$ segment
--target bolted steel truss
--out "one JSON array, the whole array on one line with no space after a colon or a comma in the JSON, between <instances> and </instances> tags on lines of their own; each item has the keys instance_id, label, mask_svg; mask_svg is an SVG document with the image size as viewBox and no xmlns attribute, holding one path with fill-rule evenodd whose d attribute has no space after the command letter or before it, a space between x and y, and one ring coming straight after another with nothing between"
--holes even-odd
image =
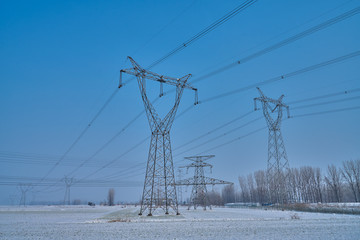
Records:
<instances>
[{"instance_id":1,"label":"bolted steel truss","mask_svg":"<svg viewBox=\"0 0 360 240\"><path fill-rule=\"evenodd\" d=\"M158 208L164 209L165 214L169 214L171 208L177 214L179 214L176 190L172 155L170 137L170 130L174 120L183 92L185 88L190 89L195 91L195 104L197 104L197 89L192 87L187 81L191 76L191 73L181 78L175 78L157 74L143 68L130 57L128 57L132 64L132 68L120 70L120 82L119 87L122 87L122 73L125 73L136 76L152 134L151 138L148 158L144 185L140 211L139 215L142 215L148 209L148 216L152 216L153 212ZM175 103L166 116L162 120L158 115L155 109L146 94L146 79L160 82L160 98L163 94L162 89L163 84L168 84L176 87Z\"/></svg>"},{"instance_id":2,"label":"bolted steel truss","mask_svg":"<svg viewBox=\"0 0 360 240\"><path fill-rule=\"evenodd\" d=\"M72 178L64 177L63 180L65 184L66 187L65 192L63 204L66 205L64 204L70 205L70 188L73 183L74 183L74 178Z\"/></svg>"},{"instance_id":3,"label":"bolted steel truss","mask_svg":"<svg viewBox=\"0 0 360 240\"><path fill-rule=\"evenodd\" d=\"M21 183L19 184L18 185L18 189L20 190L21 194L21 196L19 204L21 207L21 205L25 206L26 204L26 196L27 192L31 190L33 188L31 184L25 183Z\"/></svg>"},{"instance_id":4,"label":"bolted steel truss","mask_svg":"<svg viewBox=\"0 0 360 240\"><path fill-rule=\"evenodd\" d=\"M192 178L181 180L176 182L177 186L185 185L186 186L193 186L190 199L190 203L188 207L188 210L193 206L195 210L199 204L203 207L204 211L208 205L211 210L211 206L208 198L206 185L229 184L233 184L233 183L213 178L205 177L204 172L204 167L210 167L211 170L213 166L205 161L209 159L214 157L214 155L209 155L205 156L198 156L186 157L184 158L194 162L186 166L180 168L187 168L187 170L192 167L195 168L194 177Z\"/></svg>"},{"instance_id":5,"label":"bolted steel truss","mask_svg":"<svg viewBox=\"0 0 360 240\"><path fill-rule=\"evenodd\" d=\"M284 95L283 95L278 99L273 99L266 97L260 89L261 88L257 88L260 94L260 97L254 98L255 110L258 110L256 103L257 101L261 101L263 113L265 117L269 131L268 140L268 151L267 174L268 181L269 185L270 197L272 202L280 203L284 203L287 199L286 192L286 181L287 175L289 168L289 163L280 129L283 112L282 113L283 107L287 109L288 119L290 116L289 111L289 107L282 102ZM275 114L275 117L273 118L272 114Z\"/></svg>"}]
</instances>

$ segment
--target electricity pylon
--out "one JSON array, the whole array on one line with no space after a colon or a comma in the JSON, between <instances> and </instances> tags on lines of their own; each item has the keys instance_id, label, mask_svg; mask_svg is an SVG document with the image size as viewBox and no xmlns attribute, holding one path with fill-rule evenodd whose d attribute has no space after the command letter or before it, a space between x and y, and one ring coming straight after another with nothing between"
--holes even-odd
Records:
<instances>
[{"instance_id":1,"label":"electricity pylon","mask_svg":"<svg viewBox=\"0 0 360 240\"><path fill-rule=\"evenodd\" d=\"M19 204L21 207L21 205L25 206L26 204L26 195L28 191L32 189L32 185L30 184L24 184L22 183L18 185L18 188L21 192L21 196Z\"/></svg>"},{"instance_id":2,"label":"electricity pylon","mask_svg":"<svg viewBox=\"0 0 360 240\"><path fill-rule=\"evenodd\" d=\"M277 203L285 203L287 200L286 185L287 175L289 168L289 164L280 128L283 114L282 110L286 107L288 118L290 118L289 110L289 106L282 102L284 95L281 95L279 99L272 99L265 96L261 90L257 87L261 97L255 98L254 97L255 111L258 110L256 103L257 101L261 101L263 113L265 117L269 131L268 140L268 151L267 174L268 183L269 183L270 200ZM276 116L272 116L273 113Z\"/></svg>"},{"instance_id":3,"label":"electricity pylon","mask_svg":"<svg viewBox=\"0 0 360 240\"><path fill-rule=\"evenodd\" d=\"M195 91L195 104L197 104L197 89L186 82L191 77L191 73L181 78L175 78L161 75L149 71L143 68L130 57L128 57L132 64L132 68L120 70L120 80L119 89L122 85L122 73L125 73L136 76L152 134L151 139L144 185L140 211L139 215L141 215L148 209L148 216L152 216L152 213L158 208L164 209L165 214L169 214L170 207L179 215L176 191L170 136L170 130L176 114L184 88L190 89ZM160 82L160 98L163 94L162 89L164 83L171 85L176 87L176 95L174 105L163 119L160 118L151 102L148 98L146 92L146 79Z\"/></svg>"},{"instance_id":4,"label":"electricity pylon","mask_svg":"<svg viewBox=\"0 0 360 240\"><path fill-rule=\"evenodd\" d=\"M182 196L182 187L181 185L177 187L178 198L178 202L179 200L181 204L183 199ZM180 182L182 179L182 169L179 168L178 170L178 174L177 178Z\"/></svg>"},{"instance_id":5,"label":"electricity pylon","mask_svg":"<svg viewBox=\"0 0 360 240\"><path fill-rule=\"evenodd\" d=\"M65 204L70 205L70 188L71 186L74 182L74 178L72 178L64 177L63 181L64 181L66 187L65 191L64 200L64 206Z\"/></svg>"},{"instance_id":6,"label":"electricity pylon","mask_svg":"<svg viewBox=\"0 0 360 240\"><path fill-rule=\"evenodd\" d=\"M229 184L233 184L233 183L225 181L207 177L205 177L204 172L204 167L210 167L211 170L213 166L205 161L209 159L214 157L214 155L208 155L206 156L198 156L186 157L184 158L194 162L186 166L180 168L187 168L187 170L192 167L195 168L194 174L193 178L186 179L177 181L175 185L179 186L183 185L188 186L193 185L190 199L190 203L188 207L188 210L193 206L195 210L199 204L200 205L203 206L204 211L208 205L210 209L212 208L208 199L206 185Z\"/></svg>"}]
</instances>

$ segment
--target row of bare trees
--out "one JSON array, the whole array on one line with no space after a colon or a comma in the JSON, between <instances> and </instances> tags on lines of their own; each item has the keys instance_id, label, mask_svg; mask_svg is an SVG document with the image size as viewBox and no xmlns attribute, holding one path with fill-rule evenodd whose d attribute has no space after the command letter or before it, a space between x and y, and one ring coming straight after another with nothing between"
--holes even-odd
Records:
<instances>
[{"instance_id":1,"label":"row of bare trees","mask_svg":"<svg viewBox=\"0 0 360 240\"><path fill-rule=\"evenodd\" d=\"M284 187L286 192L285 196L286 196L285 202L294 203L332 202L360 202L360 160L352 160L350 161L344 161L341 167L337 167L333 165L328 165L325 175L323 176L320 168L316 168L307 166L298 168L289 169L284 175ZM238 201L243 202L252 202L267 203L274 202L272 198L272 194L275 190L270 188L272 188L271 179L268 179L266 171L260 170L245 176L240 176L239 178L240 192Z\"/></svg>"},{"instance_id":2,"label":"row of bare trees","mask_svg":"<svg viewBox=\"0 0 360 240\"><path fill-rule=\"evenodd\" d=\"M221 193L213 190L214 191L209 191L207 194L207 201L209 201L208 204L215 206L221 206L225 204L226 203L233 203L237 201L238 195L235 191L234 184L228 184L230 185L225 185L222 189Z\"/></svg>"}]
</instances>

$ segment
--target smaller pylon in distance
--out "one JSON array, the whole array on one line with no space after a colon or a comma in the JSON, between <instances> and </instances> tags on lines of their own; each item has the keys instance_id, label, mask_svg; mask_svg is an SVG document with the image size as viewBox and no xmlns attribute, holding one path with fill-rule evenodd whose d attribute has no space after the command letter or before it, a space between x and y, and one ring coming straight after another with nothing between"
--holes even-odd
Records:
<instances>
[{"instance_id":1,"label":"smaller pylon in distance","mask_svg":"<svg viewBox=\"0 0 360 240\"><path fill-rule=\"evenodd\" d=\"M208 198L206 185L230 184L234 183L222 180L206 177L205 178L204 169L206 167L212 168L213 166L205 161L209 160L211 158L215 157L215 155L208 155L204 156L198 156L186 157L184 158L193 162L188 165L179 168L187 168L187 170L190 168L195 168L194 173L194 177L182 180L177 181L176 184L178 186L184 185L185 186L193 186L190 199L190 203L188 207L188 210L193 206L195 210L200 204L205 211L208 205L211 210L211 206Z\"/></svg>"}]
</instances>

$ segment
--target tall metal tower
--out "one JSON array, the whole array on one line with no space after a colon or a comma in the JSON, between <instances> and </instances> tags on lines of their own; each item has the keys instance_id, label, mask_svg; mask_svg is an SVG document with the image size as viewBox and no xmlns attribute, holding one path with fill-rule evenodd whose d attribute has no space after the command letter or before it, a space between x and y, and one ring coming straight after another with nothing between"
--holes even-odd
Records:
<instances>
[{"instance_id":1,"label":"tall metal tower","mask_svg":"<svg viewBox=\"0 0 360 240\"><path fill-rule=\"evenodd\" d=\"M179 200L181 204L183 200L182 195L182 186L180 185L181 186L177 186L178 202ZM176 169L178 170L178 174L177 178L180 182L182 179L182 169L180 168Z\"/></svg>"},{"instance_id":2,"label":"tall metal tower","mask_svg":"<svg viewBox=\"0 0 360 240\"><path fill-rule=\"evenodd\" d=\"M213 166L205 161L209 159L214 157L214 155L208 155L206 156L198 156L186 157L184 158L194 162L186 166L181 167L183 168L187 168L187 170L192 167L195 168L194 177L192 178L181 180L176 182L176 186L183 185L188 186L193 185L190 199L190 203L188 207L188 211L192 206L196 209L198 205L203 206L204 211L208 205L211 210L211 206L208 200L207 191L206 185L229 184L233 184L233 183L225 181L207 177L205 177L204 172L204 167L210 167L211 170Z\"/></svg>"},{"instance_id":3,"label":"tall metal tower","mask_svg":"<svg viewBox=\"0 0 360 240\"><path fill-rule=\"evenodd\" d=\"M268 152L267 173L267 177L269 185L269 189L271 201L279 203L283 203L287 201L286 187L287 173L289 169L289 165L287 156L283 140L280 129L283 112L282 113L283 107L287 109L288 118L290 118L289 110L289 106L282 102L284 95L281 95L279 99L272 99L265 96L258 86L257 88L261 97L254 98L255 111L258 110L256 103L257 101L261 101L263 113L265 117L269 131L268 140Z\"/></svg>"},{"instance_id":4,"label":"tall metal tower","mask_svg":"<svg viewBox=\"0 0 360 240\"><path fill-rule=\"evenodd\" d=\"M64 181L66 187L65 191L64 200L64 206L65 204L70 205L70 188L71 186L74 182L74 178L72 178L64 177L63 181Z\"/></svg>"},{"instance_id":5,"label":"tall metal tower","mask_svg":"<svg viewBox=\"0 0 360 240\"><path fill-rule=\"evenodd\" d=\"M148 209L148 216L152 216L152 213L158 208L164 209L165 214L169 214L169 208L173 209L177 215L179 214L176 190L172 155L170 137L170 130L176 114L184 88L190 89L195 91L195 104L197 104L197 89L186 82L191 77L191 73L181 78L168 77L151 72L143 68L130 57L128 57L132 64L133 68L125 69L120 70L120 80L119 89L122 85L122 73L125 73L136 76L152 134L151 139L144 185L140 211L139 215L141 215ZM163 83L168 84L176 87L175 103L171 109L163 119L159 117L154 107L148 98L146 92L146 79L160 82L160 97L163 95L162 90Z\"/></svg>"},{"instance_id":6,"label":"tall metal tower","mask_svg":"<svg viewBox=\"0 0 360 240\"><path fill-rule=\"evenodd\" d=\"M24 184L22 183L18 185L18 189L20 190L21 194L21 196L19 204L21 207L21 205L25 206L26 204L26 195L28 191L32 189L32 185L30 184Z\"/></svg>"}]
</instances>

